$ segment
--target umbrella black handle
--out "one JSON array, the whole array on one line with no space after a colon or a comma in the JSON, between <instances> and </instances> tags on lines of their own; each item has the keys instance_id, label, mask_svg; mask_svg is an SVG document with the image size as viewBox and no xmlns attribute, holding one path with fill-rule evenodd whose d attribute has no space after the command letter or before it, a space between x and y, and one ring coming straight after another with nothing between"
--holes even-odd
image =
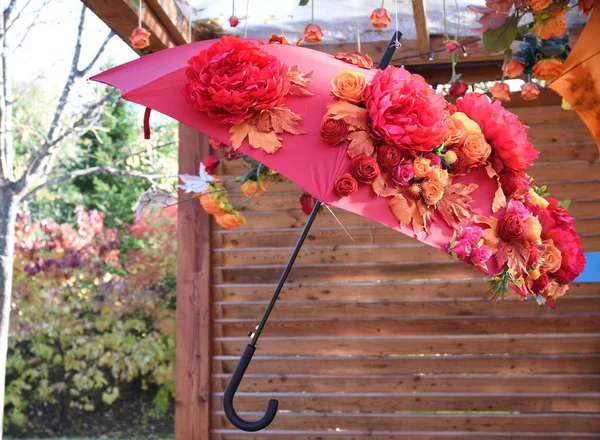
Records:
<instances>
[{"instance_id":1,"label":"umbrella black handle","mask_svg":"<svg viewBox=\"0 0 600 440\"><path fill-rule=\"evenodd\" d=\"M402 36L402 32L398 31L393 33L393 35L387 48L378 64L378 68L383 71L389 65L392 60L394 53L397 48L395 43L399 42Z\"/></svg>"},{"instance_id":2,"label":"umbrella black handle","mask_svg":"<svg viewBox=\"0 0 600 440\"><path fill-rule=\"evenodd\" d=\"M250 422L242 419L236 412L233 406L233 400L236 392L256 349L253 345L248 344L243 353L224 393L223 406L225 414L229 421L236 427L244 431L251 432L259 431L270 425L276 416L279 402L274 399L269 400L267 409L264 416L256 421Z\"/></svg>"}]
</instances>

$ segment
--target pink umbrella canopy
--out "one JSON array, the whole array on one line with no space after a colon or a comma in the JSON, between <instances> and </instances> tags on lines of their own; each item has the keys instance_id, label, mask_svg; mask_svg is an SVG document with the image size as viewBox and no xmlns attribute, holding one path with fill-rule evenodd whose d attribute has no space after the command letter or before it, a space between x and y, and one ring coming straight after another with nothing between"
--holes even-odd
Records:
<instances>
[{"instance_id":1,"label":"pink umbrella canopy","mask_svg":"<svg viewBox=\"0 0 600 440\"><path fill-rule=\"evenodd\" d=\"M92 79L121 89L123 98L165 114L204 133L287 177L318 200L262 319L231 380L224 397L225 412L234 425L249 432L265 428L274 418L278 402L271 400L266 415L256 423L243 420L234 412L232 399L254 352L255 344L321 204L338 207L373 220L445 252L491 276L491 294L503 297L511 287L522 299L533 295L539 303L554 306L554 300L565 293L569 283L581 273L586 262L572 219L556 200L547 197L526 172L538 155L518 118L485 95L468 94L452 106L421 77L396 66L377 71L361 54L327 54L289 44L269 44L226 36L219 40L204 41L159 52L112 69ZM209 191L201 197L212 197Z\"/></svg>"}]
</instances>

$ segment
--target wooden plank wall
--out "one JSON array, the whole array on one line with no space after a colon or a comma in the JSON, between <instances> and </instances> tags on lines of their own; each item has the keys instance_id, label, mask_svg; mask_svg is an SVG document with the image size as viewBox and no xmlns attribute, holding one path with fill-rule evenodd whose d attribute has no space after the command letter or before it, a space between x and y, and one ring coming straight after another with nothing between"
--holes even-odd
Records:
<instances>
[{"instance_id":1,"label":"wooden plank wall","mask_svg":"<svg viewBox=\"0 0 600 440\"><path fill-rule=\"evenodd\" d=\"M350 240L327 211L320 214L259 343L257 352L235 401L237 410L250 420L261 417L270 397L280 399L280 412L270 428L260 433L244 433L231 427L221 411L222 393L252 330L258 322L307 216L299 210L299 189L291 183L272 184L265 195L243 206L249 223L241 230L224 231L215 226L212 233L212 403L212 438L226 440L249 439L398 439L479 438L487 440L513 438L600 438L600 284L575 284L554 310L512 298L491 304L485 294L487 286L476 271L440 252L350 213L337 213L355 241ZM529 137L543 153L531 173L559 199L572 199L571 210L587 251L600 251L600 167L597 147L575 113L562 110L557 104L513 109L530 128ZM239 165L229 164L221 174L239 172Z\"/></svg>"}]
</instances>

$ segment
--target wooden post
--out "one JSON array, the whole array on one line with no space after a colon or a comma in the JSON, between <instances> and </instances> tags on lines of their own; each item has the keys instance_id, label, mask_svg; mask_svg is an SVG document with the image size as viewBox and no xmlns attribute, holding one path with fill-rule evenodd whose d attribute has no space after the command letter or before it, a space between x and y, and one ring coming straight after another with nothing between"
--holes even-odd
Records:
<instances>
[{"instance_id":1,"label":"wooden post","mask_svg":"<svg viewBox=\"0 0 600 440\"><path fill-rule=\"evenodd\" d=\"M195 199L178 204L177 288L177 318L175 440L209 440L210 432L210 362L210 305L211 301L210 276L211 233L209 216ZM179 124L179 174L198 175L200 160L211 153L207 136L185 125ZM180 201L189 198L189 194L179 193Z\"/></svg>"}]
</instances>

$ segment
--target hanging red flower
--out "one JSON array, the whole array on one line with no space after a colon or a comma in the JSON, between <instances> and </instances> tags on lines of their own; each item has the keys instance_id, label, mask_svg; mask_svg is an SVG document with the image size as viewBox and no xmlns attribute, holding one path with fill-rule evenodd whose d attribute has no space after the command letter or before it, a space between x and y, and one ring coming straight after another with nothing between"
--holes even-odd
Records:
<instances>
[{"instance_id":1,"label":"hanging red flower","mask_svg":"<svg viewBox=\"0 0 600 440\"><path fill-rule=\"evenodd\" d=\"M142 49L148 47L150 44L150 39L151 33L143 28L136 28L132 33L131 38L130 36L131 46L135 49Z\"/></svg>"},{"instance_id":2,"label":"hanging red flower","mask_svg":"<svg viewBox=\"0 0 600 440\"><path fill-rule=\"evenodd\" d=\"M373 28L381 29L388 28L391 23L391 17L387 10L383 8L376 8L372 13L370 17Z\"/></svg>"},{"instance_id":3,"label":"hanging red flower","mask_svg":"<svg viewBox=\"0 0 600 440\"><path fill-rule=\"evenodd\" d=\"M451 96L455 96L459 97L464 95L467 92L468 88L468 84L462 81L457 81L453 83L452 83L449 89L449 93Z\"/></svg>"},{"instance_id":4,"label":"hanging red flower","mask_svg":"<svg viewBox=\"0 0 600 440\"><path fill-rule=\"evenodd\" d=\"M232 15L231 17L230 15L229 21L230 27L236 27L239 25L240 21L238 17L234 15Z\"/></svg>"},{"instance_id":5,"label":"hanging red flower","mask_svg":"<svg viewBox=\"0 0 600 440\"><path fill-rule=\"evenodd\" d=\"M323 39L323 33L320 27L312 23L307 25L304 32L304 41L311 43L316 43L314 44L320 43Z\"/></svg>"}]
</instances>

